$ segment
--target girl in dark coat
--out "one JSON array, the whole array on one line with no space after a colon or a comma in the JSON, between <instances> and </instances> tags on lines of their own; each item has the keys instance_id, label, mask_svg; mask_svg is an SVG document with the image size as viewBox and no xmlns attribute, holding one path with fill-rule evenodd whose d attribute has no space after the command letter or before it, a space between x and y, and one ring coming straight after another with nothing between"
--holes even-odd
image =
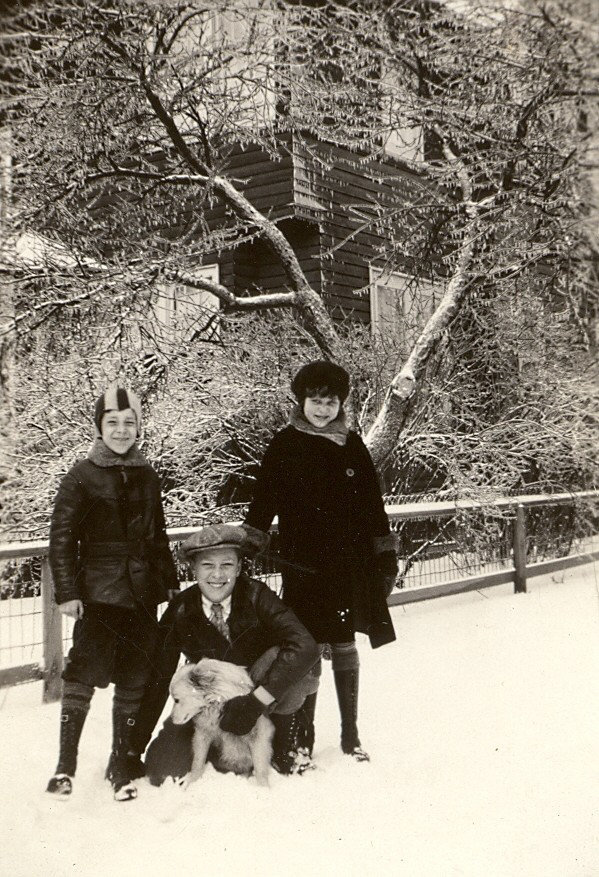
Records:
<instances>
[{"instance_id":1,"label":"girl in dark coat","mask_svg":"<svg viewBox=\"0 0 599 877\"><path fill-rule=\"evenodd\" d=\"M141 405L133 392L119 388L108 390L97 400L94 418L97 436L86 459L78 461L63 478L55 500L50 529L50 563L54 579L55 599L62 613L75 619L72 646L65 665L60 730L60 753L55 775L51 778L46 791L59 795L70 795L76 767L79 740L95 687L105 687L114 682L113 719L113 747L106 773L118 801L137 796L128 768L128 755L135 719L151 668L149 656L153 653L158 635L157 606L178 589L176 572L166 533L158 475L137 448L136 439L141 421Z\"/></svg>"},{"instance_id":2,"label":"girl in dark coat","mask_svg":"<svg viewBox=\"0 0 599 877\"><path fill-rule=\"evenodd\" d=\"M358 761L370 760L360 743L357 726L359 658L355 642L355 631L367 633L374 648L396 639L386 601L398 573L394 537L390 530L373 463L361 438L346 426L343 405L349 391L349 375L339 366L319 360L302 367L291 384L298 403L287 426L275 435L267 449L256 481L254 496L244 523L266 532L277 515L284 600L319 643L331 645L333 671L341 717L341 748ZM307 699L302 716L307 747L311 753L314 739L314 714L316 694Z\"/></svg>"}]
</instances>

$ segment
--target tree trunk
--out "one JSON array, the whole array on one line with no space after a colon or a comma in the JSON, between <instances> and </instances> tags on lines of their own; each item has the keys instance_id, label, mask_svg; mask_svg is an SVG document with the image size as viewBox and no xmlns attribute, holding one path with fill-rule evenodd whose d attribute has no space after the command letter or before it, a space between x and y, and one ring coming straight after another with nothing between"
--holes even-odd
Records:
<instances>
[{"instance_id":1,"label":"tree trunk","mask_svg":"<svg viewBox=\"0 0 599 877\"><path fill-rule=\"evenodd\" d=\"M459 251L456 267L441 302L429 319L417 340L406 362L391 382L380 410L372 426L365 437L365 441L377 470L383 467L396 447L401 429L404 424L410 399L429 359L443 333L448 327L460 309L468 285L468 269L474 249L476 234L476 223L468 231Z\"/></svg>"}]
</instances>

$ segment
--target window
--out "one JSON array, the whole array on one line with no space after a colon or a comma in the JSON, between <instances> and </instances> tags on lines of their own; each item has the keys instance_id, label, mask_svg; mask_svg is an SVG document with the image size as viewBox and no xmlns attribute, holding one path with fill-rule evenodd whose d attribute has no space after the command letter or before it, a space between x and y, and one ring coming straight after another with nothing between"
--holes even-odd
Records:
<instances>
[{"instance_id":1,"label":"window","mask_svg":"<svg viewBox=\"0 0 599 877\"><path fill-rule=\"evenodd\" d=\"M207 291L190 287L183 284L171 284L161 288L154 306L154 312L157 319L163 327L175 333L178 337L188 341L200 339L211 340L218 337L219 329L218 313L221 303L216 296ZM219 282L219 268L218 263L194 268L192 273L196 276L217 283Z\"/></svg>"},{"instance_id":2,"label":"window","mask_svg":"<svg viewBox=\"0 0 599 877\"><path fill-rule=\"evenodd\" d=\"M370 265L370 306L372 331L380 336L383 340L398 346L406 353L410 350L439 301L442 291L441 285L438 281L434 282L427 278L391 271Z\"/></svg>"},{"instance_id":3,"label":"window","mask_svg":"<svg viewBox=\"0 0 599 877\"><path fill-rule=\"evenodd\" d=\"M409 162L422 162L424 151L424 142L422 128L421 126L406 127L401 128L395 127L390 122L389 132L384 142L384 149L386 154L394 158Z\"/></svg>"}]
</instances>

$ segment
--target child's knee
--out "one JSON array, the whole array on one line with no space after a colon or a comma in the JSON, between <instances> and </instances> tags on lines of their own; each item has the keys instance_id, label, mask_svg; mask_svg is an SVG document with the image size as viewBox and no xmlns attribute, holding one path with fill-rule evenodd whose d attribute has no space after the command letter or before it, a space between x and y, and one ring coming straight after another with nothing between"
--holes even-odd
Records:
<instances>
[{"instance_id":1,"label":"child's knee","mask_svg":"<svg viewBox=\"0 0 599 877\"><path fill-rule=\"evenodd\" d=\"M341 643L331 643L332 661L332 671L354 670L359 668L359 655L355 641Z\"/></svg>"},{"instance_id":2,"label":"child's knee","mask_svg":"<svg viewBox=\"0 0 599 877\"><path fill-rule=\"evenodd\" d=\"M280 650L280 646L271 647L259 657L249 669L249 673L252 679L255 683L259 683L264 680L270 668L276 659Z\"/></svg>"},{"instance_id":3,"label":"child's knee","mask_svg":"<svg viewBox=\"0 0 599 877\"><path fill-rule=\"evenodd\" d=\"M96 662L87 658L85 655L78 655L72 656L70 652L65 667L62 674L62 678L65 685L69 684L82 685L86 686L92 689L99 688L107 688L111 681L110 674L110 667L104 662L100 661Z\"/></svg>"}]
</instances>

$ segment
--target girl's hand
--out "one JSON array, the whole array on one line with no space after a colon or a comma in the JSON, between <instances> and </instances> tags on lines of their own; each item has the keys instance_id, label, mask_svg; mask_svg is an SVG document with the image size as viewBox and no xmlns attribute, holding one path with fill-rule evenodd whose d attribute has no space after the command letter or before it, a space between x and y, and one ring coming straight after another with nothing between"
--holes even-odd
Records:
<instances>
[{"instance_id":1,"label":"girl's hand","mask_svg":"<svg viewBox=\"0 0 599 877\"><path fill-rule=\"evenodd\" d=\"M61 613L77 620L83 618L84 608L81 600L76 599L65 602L59 605L59 609Z\"/></svg>"}]
</instances>

